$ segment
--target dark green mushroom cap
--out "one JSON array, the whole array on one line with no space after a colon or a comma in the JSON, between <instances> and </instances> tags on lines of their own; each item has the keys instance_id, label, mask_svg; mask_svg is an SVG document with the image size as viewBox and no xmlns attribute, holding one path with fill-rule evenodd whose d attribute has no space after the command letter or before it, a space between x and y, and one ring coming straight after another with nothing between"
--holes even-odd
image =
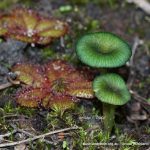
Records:
<instances>
[{"instance_id":1,"label":"dark green mushroom cap","mask_svg":"<svg viewBox=\"0 0 150 150\"><path fill-rule=\"evenodd\" d=\"M76 51L79 58L82 62L92 67L108 67L106 68L118 67L124 65L128 60L131 56L131 50L128 44L123 40L119 37L111 33L105 32L98 32L96 33L92 33L85 35L78 40L76 47Z\"/></svg>"},{"instance_id":2,"label":"dark green mushroom cap","mask_svg":"<svg viewBox=\"0 0 150 150\"><path fill-rule=\"evenodd\" d=\"M130 100L131 97L129 92L126 86L124 81L119 75L112 73L111 74L107 74L96 77L93 82L93 87L96 97L101 101L109 104L118 105L122 105L126 103Z\"/></svg>"}]
</instances>

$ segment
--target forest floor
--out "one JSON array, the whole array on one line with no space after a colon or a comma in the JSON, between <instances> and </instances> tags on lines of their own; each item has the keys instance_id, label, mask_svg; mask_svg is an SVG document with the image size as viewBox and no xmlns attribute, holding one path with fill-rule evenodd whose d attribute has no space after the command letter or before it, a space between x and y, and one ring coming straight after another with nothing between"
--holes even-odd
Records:
<instances>
[{"instance_id":1,"label":"forest floor","mask_svg":"<svg viewBox=\"0 0 150 150\"><path fill-rule=\"evenodd\" d=\"M0 84L7 83L7 74L9 73L11 66L19 62L28 62L42 64L52 59L58 58L67 59L75 50L75 44L78 38L86 33L101 31L106 31L114 33L120 36L128 42L134 52L130 62L125 66L118 69L112 70L112 72L119 72L127 82L128 86L132 92L132 97L130 102L123 106L117 108L115 122L115 127L110 138L104 136L102 126L101 103L96 100L96 98L92 100L86 100L82 99L73 110L66 110L62 117L56 112L49 110L25 108L17 105L13 96L18 87L10 87L1 91L0 92L0 145L12 142L11 146L5 147L0 149L13 149L17 150L30 149L38 149L43 150L47 149L82 150L108 149L121 150L148 150L150 147L150 39L150 17L144 12L133 5L122 1L112 0L104 2L85 0L73 0L69 1L61 0L37 0L36 2L32 1L10 1L5 5L0 3L0 7L3 11L7 11L13 7L23 5L27 6L54 17L66 21L69 25L69 34L64 37L64 47L59 39L50 44L45 47L40 46L33 47L22 42L10 39L4 40L1 39L0 46ZM56 131L56 133L36 140L30 141L29 137L35 137L52 131ZM72 62L76 65L82 65L75 56L72 58ZM108 145L94 146L86 143L108 143ZM16 141L24 140L27 139L29 140L18 145L13 144ZM69 128L67 132L61 131L57 133L57 130L67 128ZM79 128L72 130L71 126L78 126ZM117 145L111 145L115 143Z\"/></svg>"}]
</instances>

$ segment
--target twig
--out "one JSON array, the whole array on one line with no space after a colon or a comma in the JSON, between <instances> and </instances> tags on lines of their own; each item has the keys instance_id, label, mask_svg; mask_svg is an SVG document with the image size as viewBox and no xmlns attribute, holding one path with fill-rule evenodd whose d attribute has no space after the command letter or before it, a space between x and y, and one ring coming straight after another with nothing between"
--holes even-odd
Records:
<instances>
[{"instance_id":1,"label":"twig","mask_svg":"<svg viewBox=\"0 0 150 150\"><path fill-rule=\"evenodd\" d=\"M0 90L6 89L7 88L13 85L13 84L9 82L1 85L0 86Z\"/></svg>"},{"instance_id":2,"label":"twig","mask_svg":"<svg viewBox=\"0 0 150 150\"><path fill-rule=\"evenodd\" d=\"M135 66L134 62L134 58L139 45L142 45L143 43L144 42L137 37L135 37L133 46L132 47L132 54L129 64L130 67L129 76L127 83L128 87L130 90L130 92L136 100L143 104L150 106L150 103L147 102L145 98L142 97L137 93L133 91L132 90L131 88L133 83L135 74L134 69L134 64Z\"/></svg>"},{"instance_id":3,"label":"twig","mask_svg":"<svg viewBox=\"0 0 150 150\"><path fill-rule=\"evenodd\" d=\"M7 78L9 82L8 82L4 84L0 85L0 90L6 89L7 88L13 85L19 85L20 83L20 81L18 81L12 80L10 76L7 76Z\"/></svg>"},{"instance_id":4,"label":"twig","mask_svg":"<svg viewBox=\"0 0 150 150\"><path fill-rule=\"evenodd\" d=\"M145 98L141 96L137 93L134 91L130 90L130 92L136 100L146 105L150 106L150 102L147 102Z\"/></svg>"},{"instance_id":5,"label":"twig","mask_svg":"<svg viewBox=\"0 0 150 150\"><path fill-rule=\"evenodd\" d=\"M132 47L132 55L130 60L129 63L130 70L129 71L129 77L127 83L128 87L131 88L132 84L133 84L135 72L134 71L134 58L139 45L142 45L143 44L143 40L141 40L137 37L135 37L133 46Z\"/></svg>"},{"instance_id":6,"label":"twig","mask_svg":"<svg viewBox=\"0 0 150 150\"><path fill-rule=\"evenodd\" d=\"M29 119L29 117L24 115L12 114L9 113L5 115L1 118L5 118L6 120L6 118L19 117L23 117Z\"/></svg>"},{"instance_id":7,"label":"twig","mask_svg":"<svg viewBox=\"0 0 150 150\"><path fill-rule=\"evenodd\" d=\"M16 81L10 78L12 77L8 76L7 78L10 83L14 85L19 85L20 83L20 81Z\"/></svg>"},{"instance_id":8,"label":"twig","mask_svg":"<svg viewBox=\"0 0 150 150\"><path fill-rule=\"evenodd\" d=\"M64 38L62 36L60 39L60 43L61 47L65 48Z\"/></svg>"},{"instance_id":9,"label":"twig","mask_svg":"<svg viewBox=\"0 0 150 150\"><path fill-rule=\"evenodd\" d=\"M143 10L148 14L150 14L150 3L146 0L125 0L129 3L133 3L137 5L137 6Z\"/></svg>"},{"instance_id":10,"label":"twig","mask_svg":"<svg viewBox=\"0 0 150 150\"><path fill-rule=\"evenodd\" d=\"M134 42L132 48L132 55L130 59L129 65L132 67L134 64L134 57L136 53L138 46L143 44L143 40L140 40L139 37L136 36L134 39Z\"/></svg>"},{"instance_id":11,"label":"twig","mask_svg":"<svg viewBox=\"0 0 150 150\"><path fill-rule=\"evenodd\" d=\"M30 133L26 131L21 129L17 129L17 131L24 134L28 136L35 137L35 135ZM56 143L50 141L43 138L42 140L46 143L49 144L56 145L58 143L54 142Z\"/></svg>"},{"instance_id":12,"label":"twig","mask_svg":"<svg viewBox=\"0 0 150 150\"><path fill-rule=\"evenodd\" d=\"M24 143L27 143L41 138L45 138L47 136L61 132L65 132L66 131L79 129L80 128L75 126L73 127L67 128L53 131L43 134L36 136L35 136L32 138L28 138L28 139L15 142L10 143L6 143L0 144L0 148L3 147L13 146Z\"/></svg>"},{"instance_id":13,"label":"twig","mask_svg":"<svg viewBox=\"0 0 150 150\"><path fill-rule=\"evenodd\" d=\"M14 131L1 135L0 134L0 139L1 141L4 137L8 137L17 132L17 130L12 130Z\"/></svg>"}]
</instances>

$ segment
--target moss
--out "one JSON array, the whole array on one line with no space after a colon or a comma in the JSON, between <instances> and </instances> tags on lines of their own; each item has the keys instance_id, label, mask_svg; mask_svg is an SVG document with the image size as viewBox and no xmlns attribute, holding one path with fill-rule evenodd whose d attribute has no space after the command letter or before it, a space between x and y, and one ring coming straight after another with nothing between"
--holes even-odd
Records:
<instances>
[{"instance_id":1,"label":"moss","mask_svg":"<svg viewBox=\"0 0 150 150\"><path fill-rule=\"evenodd\" d=\"M72 11L72 9L73 9L71 5L62 5L64 6L60 6L59 9L60 12L65 13Z\"/></svg>"},{"instance_id":2,"label":"moss","mask_svg":"<svg viewBox=\"0 0 150 150\"><path fill-rule=\"evenodd\" d=\"M71 3L74 4L83 5L87 4L91 2L92 3L97 4L103 7L117 8L116 7L118 6L118 2L120 1L116 0L104 0L106 1L100 0L92 0L94 1L86 0L71 0Z\"/></svg>"},{"instance_id":3,"label":"moss","mask_svg":"<svg viewBox=\"0 0 150 150\"><path fill-rule=\"evenodd\" d=\"M24 5L30 7L28 6L32 6L33 2L34 1L28 0L1 0L0 5L0 9L7 9L11 7L13 6L11 5L14 5L18 3L20 3Z\"/></svg>"},{"instance_id":4,"label":"moss","mask_svg":"<svg viewBox=\"0 0 150 150\"><path fill-rule=\"evenodd\" d=\"M18 0L1 0L0 5L0 9L9 9L7 8L14 4L18 2Z\"/></svg>"},{"instance_id":5,"label":"moss","mask_svg":"<svg viewBox=\"0 0 150 150\"><path fill-rule=\"evenodd\" d=\"M3 110L6 116L6 114L22 114L26 115L30 117L34 115L36 111L36 109L31 109L30 107L30 109L22 107L14 107L14 106L11 102L10 100L8 103L6 103L3 109Z\"/></svg>"},{"instance_id":6,"label":"moss","mask_svg":"<svg viewBox=\"0 0 150 150\"><path fill-rule=\"evenodd\" d=\"M42 55L43 59L47 59L54 56L55 54L54 50L49 48L44 48L42 51Z\"/></svg>"},{"instance_id":7,"label":"moss","mask_svg":"<svg viewBox=\"0 0 150 150\"><path fill-rule=\"evenodd\" d=\"M110 143L113 141L110 141L110 137L106 136L100 126L99 127L95 127L92 125L86 120L80 120L79 117L83 116L88 117L88 113L92 114L92 118L96 117L99 113L96 109L91 109L87 110L87 108L82 105L81 106L71 111L68 111L64 112L63 116L61 118L60 115L53 111L49 111L45 116L43 116L47 121L48 125L43 128L45 128L44 132L48 132L55 129L68 127L76 124L77 125L81 127L80 129L76 131L70 132L69 142L68 144L68 136L64 137L63 141L59 142L59 143L56 147L60 149L62 148L63 144L66 140L67 144L68 145L65 146L70 148L70 144L72 141L72 147L80 150L81 149L87 148L90 150L94 150L99 147L97 146L91 146L93 145L88 146L84 146L83 143L106 143L106 142ZM21 114L26 115L30 116L28 117L33 117L34 114L37 113L37 110L35 110L20 108L16 109L9 104L7 104L4 109L0 109L0 115L3 116L7 115L9 111L9 113L21 115ZM115 127L115 131L116 139L112 142L120 144L125 143L136 144L136 141L128 134L123 134L119 128ZM40 140L38 140L33 143L29 143L29 148L31 149L35 149L39 148L44 150L45 149L50 149L55 147L53 146L45 143ZM7 120L2 117L0 119L0 131L6 132L11 131L12 131L12 127L8 126ZM121 147L120 146L120 150L128 149L130 150L134 148L138 148L136 145L132 146L125 145ZM14 140L15 136L13 135L8 139L13 140ZM104 149L108 147L106 146L101 146L98 148L102 148ZM147 128L147 133L149 133L149 128ZM92 123L92 120L89 122Z\"/></svg>"}]
</instances>

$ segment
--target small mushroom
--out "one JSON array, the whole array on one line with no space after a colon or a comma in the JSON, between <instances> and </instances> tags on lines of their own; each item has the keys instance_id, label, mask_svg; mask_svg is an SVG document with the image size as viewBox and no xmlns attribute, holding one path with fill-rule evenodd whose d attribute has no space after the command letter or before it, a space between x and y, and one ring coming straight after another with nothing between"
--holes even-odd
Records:
<instances>
[{"instance_id":1,"label":"small mushroom","mask_svg":"<svg viewBox=\"0 0 150 150\"><path fill-rule=\"evenodd\" d=\"M108 72L104 69L106 68L110 68L119 67L123 65L128 61L131 56L131 49L127 43L119 37L111 33L105 32L99 32L95 33L92 33L85 35L78 40L76 47L76 51L77 55L82 62L91 67L95 67L98 68L102 67L104 71L103 73L104 73ZM114 124L114 117L115 109L116 105L122 105L129 101L130 99L130 94L123 80L119 75L115 74L103 74L102 76L96 77L93 83L93 89L97 98L101 101L104 102L103 104L104 126L106 134L110 134L113 126Z\"/></svg>"},{"instance_id":2,"label":"small mushroom","mask_svg":"<svg viewBox=\"0 0 150 150\"><path fill-rule=\"evenodd\" d=\"M118 67L123 65L127 62L131 55L131 50L128 44L123 40L119 37L111 33L105 32L98 32L96 33L92 33L85 35L78 40L76 47L76 51L79 58L82 62L92 67L102 67L106 68Z\"/></svg>"},{"instance_id":3,"label":"small mushroom","mask_svg":"<svg viewBox=\"0 0 150 150\"><path fill-rule=\"evenodd\" d=\"M96 97L101 101L105 103L111 104L114 105L122 105L126 103L130 100L130 94L127 88L123 79L118 75L113 73L108 73L110 74L106 74L96 77L93 82L93 87Z\"/></svg>"},{"instance_id":4,"label":"small mushroom","mask_svg":"<svg viewBox=\"0 0 150 150\"><path fill-rule=\"evenodd\" d=\"M111 132L112 128L114 124L114 117L115 109L117 105L123 105L129 101L131 97L131 96L127 88L123 79L118 75L113 73L108 73L110 74L106 74L96 77L93 82L93 89L95 93L95 94L98 99L99 100L103 102L103 107L104 125L105 131L110 132Z\"/></svg>"}]
</instances>

